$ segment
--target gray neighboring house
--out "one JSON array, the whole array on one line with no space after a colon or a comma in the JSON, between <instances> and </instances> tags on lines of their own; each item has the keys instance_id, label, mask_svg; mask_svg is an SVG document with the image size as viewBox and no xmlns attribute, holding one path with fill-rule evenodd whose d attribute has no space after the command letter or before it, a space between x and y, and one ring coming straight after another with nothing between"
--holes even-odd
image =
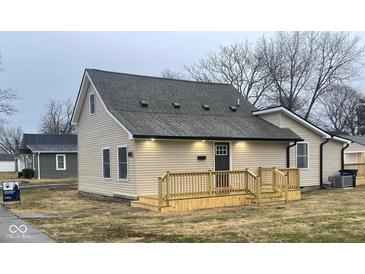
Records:
<instances>
[{"instance_id":1,"label":"gray neighboring house","mask_svg":"<svg viewBox=\"0 0 365 274\"><path fill-rule=\"evenodd\" d=\"M35 177L39 179L50 179L73 178L78 176L77 157L77 135L57 135L35 134L24 134L23 137L20 150L21 156L22 167L27 168L31 168L35 170Z\"/></svg>"}]
</instances>

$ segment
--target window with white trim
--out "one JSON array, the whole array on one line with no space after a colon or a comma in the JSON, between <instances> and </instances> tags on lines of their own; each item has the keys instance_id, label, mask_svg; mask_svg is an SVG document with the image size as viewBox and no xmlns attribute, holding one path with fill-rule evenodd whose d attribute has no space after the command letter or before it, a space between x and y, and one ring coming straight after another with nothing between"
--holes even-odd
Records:
<instances>
[{"instance_id":1,"label":"window with white trim","mask_svg":"<svg viewBox=\"0 0 365 274\"><path fill-rule=\"evenodd\" d=\"M103 178L106 179L111 179L110 161L110 150L109 148L105 148L104 150L103 148L102 162L103 160Z\"/></svg>"},{"instance_id":2,"label":"window with white trim","mask_svg":"<svg viewBox=\"0 0 365 274\"><path fill-rule=\"evenodd\" d=\"M66 155L64 154L56 154L56 170L66 170Z\"/></svg>"},{"instance_id":3,"label":"window with white trim","mask_svg":"<svg viewBox=\"0 0 365 274\"><path fill-rule=\"evenodd\" d=\"M298 142L296 147L297 161L297 168L308 168L308 143L302 142Z\"/></svg>"},{"instance_id":4,"label":"window with white trim","mask_svg":"<svg viewBox=\"0 0 365 274\"><path fill-rule=\"evenodd\" d=\"M228 153L228 146L226 145L216 145L216 155L227 155Z\"/></svg>"},{"instance_id":5,"label":"window with white trim","mask_svg":"<svg viewBox=\"0 0 365 274\"><path fill-rule=\"evenodd\" d=\"M118 149L118 178L122 180L127 180L128 176L128 159L127 146L119 146Z\"/></svg>"},{"instance_id":6,"label":"window with white trim","mask_svg":"<svg viewBox=\"0 0 365 274\"><path fill-rule=\"evenodd\" d=\"M89 106L90 114L94 114L95 112L95 93L91 93L89 96Z\"/></svg>"}]
</instances>

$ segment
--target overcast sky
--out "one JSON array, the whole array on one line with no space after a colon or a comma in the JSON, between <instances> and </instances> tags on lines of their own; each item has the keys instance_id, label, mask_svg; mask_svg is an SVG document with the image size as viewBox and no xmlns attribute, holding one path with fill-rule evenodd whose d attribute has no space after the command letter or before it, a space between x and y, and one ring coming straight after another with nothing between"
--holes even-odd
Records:
<instances>
[{"instance_id":1,"label":"overcast sky","mask_svg":"<svg viewBox=\"0 0 365 274\"><path fill-rule=\"evenodd\" d=\"M21 98L14 103L19 112L9 119L9 124L15 126L20 125L25 132L37 132L41 115L45 112L45 103L51 98L59 100L64 100L68 98L75 100L80 84L84 68L95 68L130 73L152 75L158 75L163 69L182 70L183 65L192 63L210 51L214 51L221 45L227 45L245 40L247 38L253 40L261 36L264 32L102 32L0 32L0 49L4 71L0 73L0 88L9 87L16 90Z\"/></svg>"}]
</instances>

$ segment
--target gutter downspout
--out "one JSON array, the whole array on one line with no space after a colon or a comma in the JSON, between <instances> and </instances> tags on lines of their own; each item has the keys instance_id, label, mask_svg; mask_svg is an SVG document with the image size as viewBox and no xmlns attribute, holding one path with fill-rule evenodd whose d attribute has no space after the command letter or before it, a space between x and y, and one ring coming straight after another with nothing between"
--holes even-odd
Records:
<instances>
[{"instance_id":1,"label":"gutter downspout","mask_svg":"<svg viewBox=\"0 0 365 274\"><path fill-rule=\"evenodd\" d=\"M290 168L290 148L296 145L297 143L297 141L293 141L295 142L291 145L288 145L287 148L287 160L286 162L287 168Z\"/></svg>"},{"instance_id":2,"label":"gutter downspout","mask_svg":"<svg viewBox=\"0 0 365 274\"><path fill-rule=\"evenodd\" d=\"M329 142L330 139L328 138L320 144L320 189L321 189L325 188L323 186L323 146L328 142Z\"/></svg>"},{"instance_id":3,"label":"gutter downspout","mask_svg":"<svg viewBox=\"0 0 365 274\"><path fill-rule=\"evenodd\" d=\"M341 149L341 168L343 171L344 167L344 153L345 149L346 149L348 148L350 144L348 143L347 142L346 146Z\"/></svg>"},{"instance_id":4,"label":"gutter downspout","mask_svg":"<svg viewBox=\"0 0 365 274\"><path fill-rule=\"evenodd\" d=\"M38 173L37 171L38 175L38 179L40 179L40 152L38 152L37 162L38 160L37 164L38 164L37 168L38 166Z\"/></svg>"}]
</instances>

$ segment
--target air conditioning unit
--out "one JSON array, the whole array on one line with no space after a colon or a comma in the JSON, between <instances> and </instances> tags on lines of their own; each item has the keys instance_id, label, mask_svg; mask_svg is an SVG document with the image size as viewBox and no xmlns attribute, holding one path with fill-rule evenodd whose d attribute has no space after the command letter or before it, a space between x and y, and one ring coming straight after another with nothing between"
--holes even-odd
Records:
<instances>
[{"instance_id":1,"label":"air conditioning unit","mask_svg":"<svg viewBox=\"0 0 365 274\"><path fill-rule=\"evenodd\" d=\"M354 180L353 176L330 176L332 177L328 177L329 181L331 182L331 186L335 188L343 188L354 187Z\"/></svg>"}]
</instances>

